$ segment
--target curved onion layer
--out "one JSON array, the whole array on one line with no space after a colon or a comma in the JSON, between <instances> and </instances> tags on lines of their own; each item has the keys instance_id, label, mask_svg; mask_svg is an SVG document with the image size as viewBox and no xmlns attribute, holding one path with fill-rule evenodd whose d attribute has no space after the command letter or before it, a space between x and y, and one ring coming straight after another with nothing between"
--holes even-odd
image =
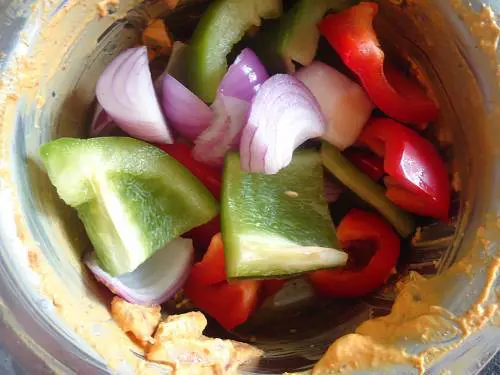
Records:
<instances>
[{"instance_id":1,"label":"curved onion layer","mask_svg":"<svg viewBox=\"0 0 500 375\"><path fill-rule=\"evenodd\" d=\"M114 129L116 129L117 125L109 115L105 112L103 107L97 101L95 110L90 129L90 137L105 136L111 134Z\"/></svg>"},{"instance_id":2,"label":"curved onion layer","mask_svg":"<svg viewBox=\"0 0 500 375\"><path fill-rule=\"evenodd\" d=\"M197 160L212 165L219 166L223 164L224 156L227 151L238 147L242 131L247 119L250 102L261 86L269 77L262 63L251 49L245 48L238 56L225 75L221 83L215 100L211 107L214 116L210 125L196 140L193 155Z\"/></svg>"},{"instance_id":3,"label":"curved onion layer","mask_svg":"<svg viewBox=\"0 0 500 375\"><path fill-rule=\"evenodd\" d=\"M240 144L241 166L244 171L271 174L275 174L290 163L294 150L308 139L322 136L325 131L325 121L318 103L308 88L301 82L292 76L284 74L277 74L268 79L262 86L254 98L250 111L248 121L243 131Z\"/></svg>"},{"instance_id":4,"label":"curved onion layer","mask_svg":"<svg viewBox=\"0 0 500 375\"><path fill-rule=\"evenodd\" d=\"M234 97L246 101L251 101L261 86L269 77L269 76L265 68L259 59L251 49L245 48L237 57L226 73L219 87L219 92L226 96Z\"/></svg>"},{"instance_id":5,"label":"curved onion layer","mask_svg":"<svg viewBox=\"0 0 500 375\"><path fill-rule=\"evenodd\" d=\"M157 92L161 94L163 84L163 80L166 74L169 74L179 81L179 82L184 83L186 78L187 72L187 62L189 58L189 50L188 45L184 43L179 41L175 41L172 46L172 50L166 67L163 73L156 79L154 84Z\"/></svg>"},{"instance_id":6,"label":"curved onion layer","mask_svg":"<svg viewBox=\"0 0 500 375\"><path fill-rule=\"evenodd\" d=\"M159 304L163 303L173 296L183 285L188 276L194 253L191 239L177 238L168 243L164 248L158 250L147 260L131 273L125 274L118 277L112 277L100 267L93 252L86 255L85 262L87 266L92 272L98 281L102 283L115 294L134 304L146 305Z\"/></svg>"},{"instance_id":7,"label":"curved onion layer","mask_svg":"<svg viewBox=\"0 0 500 375\"><path fill-rule=\"evenodd\" d=\"M165 74L163 78L161 99L164 112L169 124L182 136L191 141L195 140L210 124L212 120L213 114L211 110L206 104L175 78L169 74Z\"/></svg>"},{"instance_id":8,"label":"curved onion layer","mask_svg":"<svg viewBox=\"0 0 500 375\"><path fill-rule=\"evenodd\" d=\"M155 93L148 61L147 48L143 46L126 50L111 62L98 80L96 94L99 102L111 118L127 133L134 137L151 142L164 143L172 143L172 138Z\"/></svg>"},{"instance_id":9,"label":"curved onion layer","mask_svg":"<svg viewBox=\"0 0 500 375\"><path fill-rule=\"evenodd\" d=\"M304 83L311 91L319 103L325 119L327 127L323 138L338 148L342 150L350 146L355 142L369 118L374 107L368 96L361 86L351 80L346 76L328 65L318 61L315 61L308 66L301 68L294 76Z\"/></svg>"},{"instance_id":10,"label":"curved onion layer","mask_svg":"<svg viewBox=\"0 0 500 375\"><path fill-rule=\"evenodd\" d=\"M226 152L230 150L238 147L242 130L246 122L249 106L249 102L233 97L225 96L219 92L212 106L214 117L212 123L196 140L193 150L193 157L198 160L207 164L217 166L222 166Z\"/></svg>"}]
</instances>

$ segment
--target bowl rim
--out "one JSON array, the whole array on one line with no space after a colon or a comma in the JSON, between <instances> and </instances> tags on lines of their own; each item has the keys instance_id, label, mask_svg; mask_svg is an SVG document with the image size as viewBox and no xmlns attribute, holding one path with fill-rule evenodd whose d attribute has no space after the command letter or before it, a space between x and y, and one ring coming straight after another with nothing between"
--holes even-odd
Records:
<instances>
[{"instance_id":1,"label":"bowl rim","mask_svg":"<svg viewBox=\"0 0 500 375\"><path fill-rule=\"evenodd\" d=\"M0 322L0 333L6 333L0 337L13 338L4 340L3 344L10 343L6 349L16 358L17 363L34 365L38 371L58 370L64 373L74 372L79 373L97 374L106 372L106 366L102 359L90 363L84 359L91 355L98 358L81 338L74 334L71 338L54 335L50 328L50 324L55 324L60 320L34 288L27 288L16 275L22 274L30 284L36 286L38 276L30 269L26 244L16 235L16 218L8 214L15 212L13 195L9 185L2 182L0 177L0 201L4 212L0 213L0 256L8 262L0 262L0 311L2 315ZM17 10L21 16L15 18L16 22L10 24L6 33L0 37L0 49L4 54L0 59L0 72L5 72L8 68L13 56L22 49L19 37L22 33L32 35L37 26L29 15L29 9L37 0L31 0L15 8L7 8L15 3L10 0L0 7L0 25L6 25L6 10ZM500 328L485 327L470 337L463 346L447 355L447 360L460 361L465 364L470 363L476 364L472 371L479 371L499 349L494 343L500 341ZM476 74L482 85L481 89L485 97L498 98L498 82L484 72L477 71ZM500 190L500 156L490 150L493 157L489 189L493 192ZM497 134L500 121L500 113L493 113L488 120L485 129L490 134ZM470 50L468 59L471 65L484 66L485 57L480 50ZM459 19L451 17L450 22L463 33L467 33ZM491 204L497 217L500 215L499 203L492 200L486 203ZM447 1L436 1L444 11L452 9ZM62 0L55 7L52 15L56 14L68 1ZM2 156L0 160L0 169L11 167L2 163L10 161ZM440 372L439 363L430 369L430 373ZM500 7L500 1L490 1L496 10ZM11 253L14 248L17 254Z\"/></svg>"}]
</instances>

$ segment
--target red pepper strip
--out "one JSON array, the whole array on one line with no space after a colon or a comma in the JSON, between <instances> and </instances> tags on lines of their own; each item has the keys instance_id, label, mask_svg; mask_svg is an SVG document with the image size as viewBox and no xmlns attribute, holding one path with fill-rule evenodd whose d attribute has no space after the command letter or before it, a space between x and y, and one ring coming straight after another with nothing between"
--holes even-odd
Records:
<instances>
[{"instance_id":1,"label":"red pepper strip","mask_svg":"<svg viewBox=\"0 0 500 375\"><path fill-rule=\"evenodd\" d=\"M205 312L217 321L226 329L230 330L245 322L256 308L259 300L260 283L257 281L240 281L230 284L226 283L211 285L206 285L194 284L189 279L184 288L186 296L201 310Z\"/></svg>"},{"instance_id":2,"label":"red pepper strip","mask_svg":"<svg viewBox=\"0 0 500 375\"><path fill-rule=\"evenodd\" d=\"M191 270L189 278L196 282L197 284L212 285L224 282L226 282L227 278L225 270L225 265L224 250L221 233L218 233L213 236L209 246L202 260L194 265Z\"/></svg>"},{"instance_id":3,"label":"red pepper strip","mask_svg":"<svg viewBox=\"0 0 500 375\"><path fill-rule=\"evenodd\" d=\"M391 119L385 118L372 118L365 127L357 141L369 147L377 154L384 157L384 170L391 178L392 183L388 185L386 195L392 202L406 210L420 215L433 217L442 220L447 220L450 204L450 184L446 167L438 152L430 142L412 130Z\"/></svg>"},{"instance_id":4,"label":"red pepper strip","mask_svg":"<svg viewBox=\"0 0 500 375\"><path fill-rule=\"evenodd\" d=\"M192 156L192 151L190 146L186 144L177 143L175 144L166 144L158 145L158 147L184 165L194 175L203 183L218 201L220 199L222 175L221 171L196 160ZM195 248L200 249L207 249L213 236L220 232L220 216L217 216L208 223L196 228L185 234L186 237L193 239Z\"/></svg>"},{"instance_id":5,"label":"red pepper strip","mask_svg":"<svg viewBox=\"0 0 500 375\"><path fill-rule=\"evenodd\" d=\"M390 225L378 215L353 208L343 219L337 229L337 235L342 247L347 249L351 258L362 255L355 252L363 252L364 248L359 243L368 243L374 247L373 255L366 265L360 269L352 268L348 265L340 269L316 271L310 274L309 278L313 286L318 293L329 296L344 297L359 297L370 293L377 289L385 283L393 271L400 253L400 242L399 238ZM353 264L350 258L348 264Z\"/></svg>"},{"instance_id":6,"label":"red pepper strip","mask_svg":"<svg viewBox=\"0 0 500 375\"><path fill-rule=\"evenodd\" d=\"M415 82L411 81L387 63L373 27L373 21L379 9L378 3L363 2L339 13L329 15L320 23L319 28L321 32L340 56L344 63L348 67L356 74L375 105L388 115L402 122L414 124L420 129L424 129L428 122L436 120L438 116L438 109L433 100L428 97L423 89Z\"/></svg>"},{"instance_id":7,"label":"red pepper strip","mask_svg":"<svg viewBox=\"0 0 500 375\"><path fill-rule=\"evenodd\" d=\"M229 330L245 322L257 306L260 300L261 281L239 281L228 283L226 280L226 274L224 266L224 251L222 239L220 233L213 237L211 244L202 260L194 265L184 287L184 291L186 295L193 303L196 306L218 321L223 327Z\"/></svg>"},{"instance_id":8,"label":"red pepper strip","mask_svg":"<svg viewBox=\"0 0 500 375\"><path fill-rule=\"evenodd\" d=\"M344 156L359 169L371 178L376 181L380 180L385 173L383 159L366 151L350 148L343 152Z\"/></svg>"}]
</instances>

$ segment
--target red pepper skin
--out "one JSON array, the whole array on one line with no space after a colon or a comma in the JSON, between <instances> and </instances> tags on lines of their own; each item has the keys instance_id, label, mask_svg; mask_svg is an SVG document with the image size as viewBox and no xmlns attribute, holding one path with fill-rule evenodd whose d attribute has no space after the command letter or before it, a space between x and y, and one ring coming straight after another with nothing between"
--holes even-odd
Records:
<instances>
[{"instance_id":1,"label":"red pepper skin","mask_svg":"<svg viewBox=\"0 0 500 375\"><path fill-rule=\"evenodd\" d=\"M261 282L252 280L246 281L239 281L228 283L226 279L224 251L221 233L214 236L208 249L202 260L194 265L184 287L184 291L187 297L199 308L215 319L225 328L230 330L245 322L256 308L260 300Z\"/></svg>"},{"instance_id":2,"label":"red pepper skin","mask_svg":"<svg viewBox=\"0 0 500 375\"><path fill-rule=\"evenodd\" d=\"M223 283L212 285L205 285L195 284L188 280L184 288L185 295L201 310L205 312L217 321L226 329L230 330L245 322L256 308L259 300L260 283L257 281L239 281L231 284Z\"/></svg>"},{"instance_id":3,"label":"red pepper skin","mask_svg":"<svg viewBox=\"0 0 500 375\"><path fill-rule=\"evenodd\" d=\"M220 199L222 175L222 171L207 165L194 159L192 156L192 151L190 146L186 144L177 143L175 144L165 144L157 145L158 147L181 163L195 176L203 183L218 201Z\"/></svg>"},{"instance_id":4,"label":"red pepper skin","mask_svg":"<svg viewBox=\"0 0 500 375\"><path fill-rule=\"evenodd\" d=\"M217 233L212 239L208 248L201 261L193 265L189 278L196 282L197 284L210 285L226 282L227 278L225 270L225 265L224 250L221 233Z\"/></svg>"},{"instance_id":5,"label":"red pepper skin","mask_svg":"<svg viewBox=\"0 0 500 375\"><path fill-rule=\"evenodd\" d=\"M362 241L371 243L375 248L374 254L367 265L359 270L355 270L345 267L337 269L317 271L309 274L309 279L317 292L323 295L339 297L357 297L366 295L377 289L385 283L391 274L397 262L400 252L400 239L389 224L378 215L357 209L352 209L343 219L337 229L337 235L343 248L349 248L350 243ZM350 249L351 255L356 249L356 245Z\"/></svg>"},{"instance_id":6,"label":"red pepper skin","mask_svg":"<svg viewBox=\"0 0 500 375\"><path fill-rule=\"evenodd\" d=\"M375 181L379 181L385 174L384 169L384 164L383 159L377 156L362 150L350 148L343 152L344 156L363 172Z\"/></svg>"},{"instance_id":7,"label":"red pepper skin","mask_svg":"<svg viewBox=\"0 0 500 375\"><path fill-rule=\"evenodd\" d=\"M433 217L445 221L447 220L450 204L450 184L446 167L435 147L427 140L414 131L391 119L385 118L372 118L364 128L357 141L369 147L377 154L384 157L384 169L394 183L388 184L386 196L394 203L406 210L420 215Z\"/></svg>"},{"instance_id":8,"label":"red pepper skin","mask_svg":"<svg viewBox=\"0 0 500 375\"><path fill-rule=\"evenodd\" d=\"M416 82L411 81L385 61L385 57L373 27L373 21L379 9L378 4L370 2L363 2L341 12L327 16L319 25L320 32L325 37L340 56L346 66L355 73L375 105L388 115L402 122L413 124L420 129L424 129L429 121L435 121L438 116L438 109L433 100L428 97L423 89Z\"/></svg>"},{"instance_id":9,"label":"red pepper skin","mask_svg":"<svg viewBox=\"0 0 500 375\"><path fill-rule=\"evenodd\" d=\"M192 156L192 151L190 146L186 144L177 143L175 144L162 144L157 146L185 166L195 176L203 183L218 201L220 199L222 175L222 171L195 160ZM217 216L209 222L199 227L193 229L184 236L193 239L195 248L200 249L207 249L213 236L220 232L220 216Z\"/></svg>"}]
</instances>

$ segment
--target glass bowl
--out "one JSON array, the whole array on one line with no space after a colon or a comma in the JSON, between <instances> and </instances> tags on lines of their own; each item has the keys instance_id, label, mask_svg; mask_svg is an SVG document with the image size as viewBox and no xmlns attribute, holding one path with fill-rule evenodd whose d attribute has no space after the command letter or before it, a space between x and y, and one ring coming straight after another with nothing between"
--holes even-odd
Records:
<instances>
[{"instance_id":1,"label":"glass bowl","mask_svg":"<svg viewBox=\"0 0 500 375\"><path fill-rule=\"evenodd\" d=\"M122 50L135 44L149 19L161 16L169 17L170 25L189 35L204 1L181 1L173 11L171 1L150 1L142 4L129 0L102 2L98 5L108 16L98 17L95 2L71 1L6 1L0 4L0 68L2 75L0 90L0 285L1 339L20 371L40 374L52 372L98 374L111 372L111 368L122 374L146 370L162 372L161 367L144 362L136 348L111 320L107 307L110 295L91 278L79 260L90 244L74 212L59 200L40 162L37 148L47 141L64 136L85 137L90 113L94 105L96 80L109 62ZM405 245L397 276L382 290L373 295L355 300L305 300L260 311L254 319L234 332L225 332L212 321L207 334L249 341L265 350L265 355L257 366L243 368L243 372L276 374L309 370L334 340L353 331L365 320L388 314L398 291L396 284L404 275L416 285L422 281L415 271L426 276L439 275L435 285L443 290L435 296L419 295L420 288L412 293L409 309L427 301L447 313L441 317L447 330L424 340L423 336L401 337L391 343L409 355L420 356L429 374L448 370L452 373L471 374L477 372L498 349L500 338L498 313L494 311L487 317L484 310L496 308L497 296L486 291L498 288L500 162L495 140L500 130L498 47L490 42L496 34L486 9L474 1L471 9L458 1L388 1L381 1L381 15L377 19L376 28L384 44L394 53L405 57L429 85L441 108L441 118L429 130L430 137L438 141L453 173L456 188L453 217L447 225L422 221L418 236ZM358 373L409 374L419 372L415 366L402 363L369 368ZM400 315L392 328L398 330L420 318L413 312ZM374 334L379 343L385 344L387 336ZM498 11L499 2L491 1L490 5ZM472 320L486 318L480 322L470 327Z\"/></svg>"}]
</instances>

